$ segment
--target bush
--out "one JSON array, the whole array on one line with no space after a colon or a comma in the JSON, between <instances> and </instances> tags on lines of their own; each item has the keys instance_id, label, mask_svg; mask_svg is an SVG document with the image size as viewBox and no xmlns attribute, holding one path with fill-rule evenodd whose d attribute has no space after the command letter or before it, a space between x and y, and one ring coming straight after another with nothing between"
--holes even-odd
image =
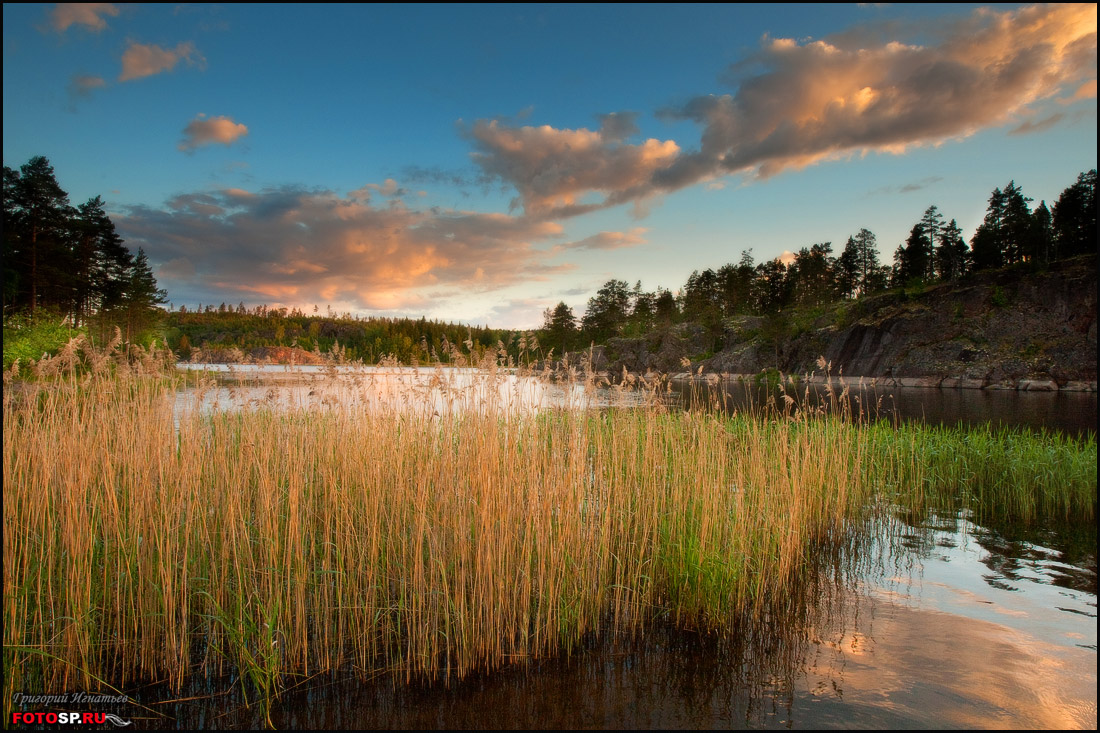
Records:
<instances>
[{"instance_id":1,"label":"bush","mask_svg":"<svg viewBox=\"0 0 1100 733\"><path fill-rule=\"evenodd\" d=\"M12 316L6 319L3 326L3 369L8 370L17 358L22 363L39 360L46 354L53 355L71 339L85 333L83 328L75 329L69 326L65 318L56 314L39 314L33 318L23 315Z\"/></svg>"}]
</instances>

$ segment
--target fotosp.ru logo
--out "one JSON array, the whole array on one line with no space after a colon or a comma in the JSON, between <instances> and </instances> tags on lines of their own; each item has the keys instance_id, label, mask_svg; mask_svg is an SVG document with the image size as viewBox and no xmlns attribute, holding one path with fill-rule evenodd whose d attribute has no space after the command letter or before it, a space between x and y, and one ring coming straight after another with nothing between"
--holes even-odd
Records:
<instances>
[{"instance_id":1,"label":"fotosp.ru logo","mask_svg":"<svg viewBox=\"0 0 1100 733\"><path fill-rule=\"evenodd\" d=\"M100 725L109 722L118 727L124 727L130 725L132 721L125 720L115 715L108 713L86 712L12 712L12 725Z\"/></svg>"}]
</instances>

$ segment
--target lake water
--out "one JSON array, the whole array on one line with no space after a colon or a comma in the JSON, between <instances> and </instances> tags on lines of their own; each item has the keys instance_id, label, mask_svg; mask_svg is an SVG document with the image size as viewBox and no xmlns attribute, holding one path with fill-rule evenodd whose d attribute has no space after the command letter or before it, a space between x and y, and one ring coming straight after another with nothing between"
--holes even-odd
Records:
<instances>
[{"instance_id":1,"label":"lake water","mask_svg":"<svg viewBox=\"0 0 1100 733\"><path fill-rule=\"evenodd\" d=\"M845 553L823 557L804 588L793 590L786 606L728 635L658 626L640 635L621 633L588 638L568 655L528 661L449 684L412 684L384 677L365 682L352 674L313 678L283 694L270 713L276 727L364 728L1097 728L1096 526L1064 525L1028 529L983 526L967 515L914 517L887 511ZM548 406L635 404L641 398L613 389L591 391L508 375L490 380L476 370L346 370L333 382L332 371L318 368L289 372L281 367L260 370L277 378L276 384L250 384L255 372L237 369L205 391L180 394L179 411L269 406L296 409L323 409L365 403L384 409L401 408L403 394L413 389L433 411L499 408L530 410ZM1029 394L895 389L890 396L901 419L923 418L949 423L987 420L1076 432L1095 428L1095 395ZM124 704L116 712L146 727L243 728L264 725L258 709L246 707L235 679L196 679L180 694L153 687L126 691L148 709ZM994 413L973 412L973 406L999 402ZM1067 412L1080 413L1069 424L1061 420ZM879 403L878 394L859 399Z\"/></svg>"},{"instance_id":2,"label":"lake water","mask_svg":"<svg viewBox=\"0 0 1100 733\"><path fill-rule=\"evenodd\" d=\"M197 364L180 364L181 370L210 373L217 381L197 405L191 398L192 392L182 392L176 410L256 406L299 408L347 405L442 411L460 409L503 409L507 411L531 411L546 407L594 407L639 405L653 399L680 405L720 403L726 410L754 410L771 400L782 405L780 394L748 383L728 381L715 385L687 382L664 383L655 391L554 382L510 372L489 373L476 369L417 367L357 367ZM818 384L784 390L800 406L828 405L833 398L846 402L849 413L890 420L912 420L938 425L968 425L1023 426L1078 435L1097 429L1097 392L1021 392L1008 390L943 389L876 387L855 378L831 393Z\"/></svg>"},{"instance_id":3,"label":"lake water","mask_svg":"<svg viewBox=\"0 0 1100 733\"><path fill-rule=\"evenodd\" d=\"M683 402L719 402L726 410L750 410L786 394L799 406L827 406L840 401L851 414L886 420L915 421L936 425L966 425L1021 426L1038 430L1051 430L1077 435L1097 430L1097 392L1033 392L1029 391L875 386L867 380L850 379L830 392L819 384L768 390L751 382L729 380L712 386L693 382L673 383L673 389Z\"/></svg>"}]
</instances>

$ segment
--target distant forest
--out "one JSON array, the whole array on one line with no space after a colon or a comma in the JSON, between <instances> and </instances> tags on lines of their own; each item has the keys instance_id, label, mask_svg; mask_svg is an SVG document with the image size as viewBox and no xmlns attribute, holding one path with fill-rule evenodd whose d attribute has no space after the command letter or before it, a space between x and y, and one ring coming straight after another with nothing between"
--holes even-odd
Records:
<instances>
[{"instance_id":1,"label":"distant forest","mask_svg":"<svg viewBox=\"0 0 1100 733\"><path fill-rule=\"evenodd\" d=\"M18 171L4 167L4 232L3 305L6 324L12 315L45 311L67 317L70 323L104 336L119 326L130 341L158 333L181 357L220 360L250 359L273 347L290 347L373 363L389 357L403 363L451 363L492 354L517 363L583 349L616 337L642 336L652 330L690 321L708 330L714 350L719 349L728 318L780 314L791 309L812 309L892 288L917 289L966 277L969 273L1009 266L1035 270L1057 260L1096 252L1096 169L1080 174L1049 209L1044 201L1035 208L1014 181L991 194L985 219L967 244L955 220L947 221L936 205L930 205L886 265L873 232L860 228L835 255L832 242L815 243L788 259L755 263L750 249L742 252L738 262L692 273L676 294L662 287L653 292L614 278L602 286L579 318L564 301L545 311L541 330L523 332L413 319L362 317L270 307L220 304L166 313L167 294L159 288L143 251L132 254L118 235L99 197L72 208L47 159L36 156Z\"/></svg>"},{"instance_id":2,"label":"distant forest","mask_svg":"<svg viewBox=\"0 0 1100 733\"><path fill-rule=\"evenodd\" d=\"M558 353L619 337L639 336L656 328L683 322L699 323L710 332L715 348L720 348L725 319L742 315L766 316L795 308L814 308L892 288L914 288L961 279L974 272L1005 267L1041 268L1054 261L1097 251L1096 206L1096 169L1080 174L1049 209L1043 201L1034 209L1014 181L992 192L985 218L967 245L954 218L947 223L936 205L930 206L913 226L907 240L895 249L892 264L883 264L875 235L865 228L850 236L837 256L830 241L803 248L787 263L777 259L755 264L750 250L742 252L739 262L692 273L677 295L663 288L646 292L639 281L632 287L625 281L610 279L588 302L586 311L579 319L564 302L545 312L540 336L544 346L554 346Z\"/></svg>"}]
</instances>

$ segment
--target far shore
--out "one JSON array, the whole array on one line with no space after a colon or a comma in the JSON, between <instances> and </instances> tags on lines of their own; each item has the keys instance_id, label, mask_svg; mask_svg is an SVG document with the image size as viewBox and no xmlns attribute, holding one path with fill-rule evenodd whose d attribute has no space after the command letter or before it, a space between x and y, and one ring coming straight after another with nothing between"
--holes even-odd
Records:
<instances>
[{"instance_id":1,"label":"far shore","mask_svg":"<svg viewBox=\"0 0 1100 733\"><path fill-rule=\"evenodd\" d=\"M1043 392L1097 392L1097 382L1072 380L1060 385L1054 380L1023 379L997 381L969 378L927 376L923 377L888 377L832 376L812 374L808 375L780 375L785 384L798 384L829 385L834 387L857 386L876 388L900 387L905 388L1000 390L1014 391ZM696 374L689 372L678 372L669 377L674 382L722 383L735 382L753 382L764 377L755 374L711 373Z\"/></svg>"}]
</instances>

